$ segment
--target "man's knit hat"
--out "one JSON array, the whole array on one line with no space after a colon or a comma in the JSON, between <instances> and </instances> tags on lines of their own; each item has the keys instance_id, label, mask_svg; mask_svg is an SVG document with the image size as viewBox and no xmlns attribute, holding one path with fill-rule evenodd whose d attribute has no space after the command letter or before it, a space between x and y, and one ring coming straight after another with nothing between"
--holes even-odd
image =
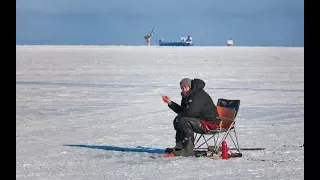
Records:
<instances>
[{"instance_id":1,"label":"man's knit hat","mask_svg":"<svg viewBox=\"0 0 320 180\"><path fill-rule=\"evenodd\" d=\"M181 89L185 86L189 86L191 89L191 79L187 78L185 78L180 81L180 85Z\"/></svg>"}]
</instances>

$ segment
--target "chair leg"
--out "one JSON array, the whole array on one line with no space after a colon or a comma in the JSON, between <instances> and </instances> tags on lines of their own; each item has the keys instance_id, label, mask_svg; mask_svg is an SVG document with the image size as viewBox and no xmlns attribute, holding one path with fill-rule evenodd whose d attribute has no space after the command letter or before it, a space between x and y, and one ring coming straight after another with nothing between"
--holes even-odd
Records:
<instances>
[{"instance_id":1,"label":"chair leg","mask_svg":"<svg viewBox=\"0 0 320 180\"><path fill-rule=\"evenodd\" d=\"M217 146L217 143L219 139L221 128L220 130L217 134L217 136L214 140L214 147L215 149L214 150L215 152L219 152L217 150L219 149L215 147L218 147Z\"/></svg>"},{"instance_id":2,"label":"chair leg","mask_svg":"<svg viewBox=\"0 0 320 180\"><path fill-rule=\"evenodd\" d=\"M227 132L226 131L220 141L217 142L220 142L216 145L215 146L215 151L218 152L218 150L222 143L226 138L229 133L229 129ZM218 136L220 134L219 132Z\"/></svg>"},{"instance_id":3,"label":"chair leg","mask_svg":"<svg viewBox=\"0 0 320 180\"><path fill-rule=\"evenodd\" d=\"M235 130L231 131L225 134L225 135L221 140L220 142L219 140L219 144L218 148L227 137L228 136L229 136L233 143L233 144L239 153L240 153L240 148L236 133L236 131ZM234 133L234 137L233 138L232 133Z\"/></svg>"},{"instance_id":4,"label":"chair leg","mask_svg":"<svg viewBox=\"0 0 320 180\"><path fill-rule=\"evenodd\" d=\"M237 136L236 134L236 130L234 130L235 137L236 141L236 145L235 145L239 153L241 153L240 150L240 148ZM235 144L235 143L234 142L234 144Z\"/></svg>"},{"instance_id":5,"label":"chair leg","mask_svg":"<svg viewBox=\"0 0 320 180\"><path fill-rule=\"evenodd\" d=\"M195 145L199 142L202 137L204 141L203 143L194 147L195 150L201 149L205 149L210 152L211 152L210 155L217 154L219 150L219 148L224 140L226 140L229 135L231 139L233 143L233 144L238 152L241 153L240 150L240 148L237 136L235 129L231 130L229 129L228 131L224 132L221 138L220 137L220 134L221 132L214 134L210 134L211 136L207 139L204 134L198 134L200 135L196 140L194 144ZM213 146L210 146L208 142L213 138L214 144ZM206 148L200 148L205 145L206 145ZM197 136L198 135L195 135L195 139ZM219 138L221 139L219 141ZM208 133L207 135L209 135Z\"/></svg>"},{"instance_id":6,"label":"chair leg","mask_svg":"<svg viewBox=\"0 0 320 180\"><path fill-rule=\"evenodd\" d=\"M199 141L200 140L202 135L201 134L199 138L197 138L197 133L195 136L195 140L194 145L196 145ZM199 145L197 148L200 147Z\"/></svg>"}]
</instances>

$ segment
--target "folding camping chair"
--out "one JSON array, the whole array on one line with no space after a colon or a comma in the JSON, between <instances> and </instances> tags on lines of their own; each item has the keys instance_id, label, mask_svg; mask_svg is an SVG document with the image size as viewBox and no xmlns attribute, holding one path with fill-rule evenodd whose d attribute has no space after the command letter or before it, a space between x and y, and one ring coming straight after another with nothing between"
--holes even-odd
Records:
<instances>
[{"instance_id":1,"label":"folding camping chair","mask_svg":"<svg viewBox=\"0 0 320 180\"><path fill-rule=\"evenodd\" d=\"M204 134L198 134L200 135L197 139L198 133L195 133L195 151L203 149L205 149L212 152L211 155L219 153L218 152L219 148L224 140L229 136L232 141L235 149L240 153L240 149L236 132L235 122L239 109L240 104L240 100L232 100L220 98L217 103L216 107L219 115L220 116L216 118L219 120L218 128L210 130L206 133ZM213 139L213 146L212 144L209 140ZM205 141L204 142L199 140L203 139ZM210 136L207 140L206 136Z\"/></svg>"}]
</instances>

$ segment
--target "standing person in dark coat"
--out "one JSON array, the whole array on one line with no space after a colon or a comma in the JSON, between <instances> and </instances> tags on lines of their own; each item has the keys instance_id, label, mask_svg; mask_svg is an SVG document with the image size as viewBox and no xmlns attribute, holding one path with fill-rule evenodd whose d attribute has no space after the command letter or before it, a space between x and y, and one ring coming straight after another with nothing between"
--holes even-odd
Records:
<instances>
[{"instance_id":1,"label":"standing person in dark coat","mask_svg":"<svg viewBox=\"0 0 320 180\"><path fill-rule=\"evenodd\" d=\"M203 89L205 86L205 82L200 79L193 79L185 78L180 81L180 86L182 91L181 94L182 97L180 105L173 101L167 96L162 96L163 101L168 104L168 107L178 114L175 118L173 122L174 129L176 130L176 145L173 150L174 155L190 156L194 156L194 132L199 133L205 133L209 130L217 127L218 122L216 118L218 115L217 109L210 96Z\"/></svg>"}]
</instances>

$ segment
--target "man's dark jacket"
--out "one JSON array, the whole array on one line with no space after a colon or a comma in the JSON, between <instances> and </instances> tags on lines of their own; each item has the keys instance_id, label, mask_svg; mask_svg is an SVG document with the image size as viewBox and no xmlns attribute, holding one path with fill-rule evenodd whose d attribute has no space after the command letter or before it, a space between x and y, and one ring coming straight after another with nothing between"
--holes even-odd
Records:
<instances>
[{"instance_id":1,"label":"man's dark jacket","mask_svg":"<svg viewBox=\"0 0 320 180\"><path fill-rule=\"evenodd\" d=\"M218 116L217 109L211 98L209 94L208 94L202 89L205 87L205 83L203 80L199 79L195 79L191 81L191 90L185 95L181 92L182 99L181 100L181 105L179 105L171 100L172 103L169 106L172 110L178 114L183 117L187 117L200 118L200 120L206 120L216 124L217 122L216 117Z\"/></svg>"}]
</instances>

